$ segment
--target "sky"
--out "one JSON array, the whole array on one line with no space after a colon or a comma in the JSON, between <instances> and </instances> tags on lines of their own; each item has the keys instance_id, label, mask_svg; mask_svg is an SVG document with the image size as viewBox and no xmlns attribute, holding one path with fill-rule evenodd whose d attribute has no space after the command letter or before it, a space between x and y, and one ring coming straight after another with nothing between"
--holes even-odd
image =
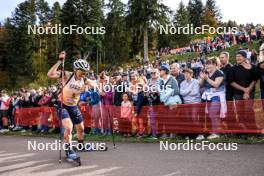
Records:
<instances>
[{"instance_id":1,"label":"sky","mask_svg":"<svg viewBox=\"0 0 264 176\"><path fill-rule=\"evenodd\" d=\"M240 24L250 23L257 24L264 24L264 15L263 11L264 5L264 1L262 0L216 0L217 7L218 6L221 10L221 12L223 17L222 21L226 22L230 19L235 21ZM24 1L25 0L0 0L0 21L3 22L6 17L10 17L12 13L18 4ZM181 0L163 0L164 4L165 4L174 10L177 9L178 5ZM50 5L57 1L55 0L46 0L48 1ZM60 4L64 3L66 0L56 0L61 3ZM184 3L187 4L189 0L183 0ZM121 0L126 3L129 0ZM204 4L206 0L202 0Z\"/></svg>"}]
</instances>

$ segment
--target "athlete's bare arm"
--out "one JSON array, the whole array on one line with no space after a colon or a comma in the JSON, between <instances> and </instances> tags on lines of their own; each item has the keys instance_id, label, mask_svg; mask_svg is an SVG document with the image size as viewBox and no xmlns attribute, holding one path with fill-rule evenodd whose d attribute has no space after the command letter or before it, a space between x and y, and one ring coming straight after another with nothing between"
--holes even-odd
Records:
<instances>
[{"instance_id":1,"label":"athlete's bare arm","mask_svg":"<svg viewBox=\"0 0 264 176\"><path fill-rule=\"evenodd\" d=\"M59 59L56 64L53 65L49 71L48 70L47 76L51 78L60 78L61 74L61 71L59 70L58 69L61 64L62 64L62 60L64 60L66 56L66 55L65 51L62 51L59 56ZM69 77L70 73L67 71L65 71L65 78L63 79L67 79Z\"/></svg>"}]
</instances>

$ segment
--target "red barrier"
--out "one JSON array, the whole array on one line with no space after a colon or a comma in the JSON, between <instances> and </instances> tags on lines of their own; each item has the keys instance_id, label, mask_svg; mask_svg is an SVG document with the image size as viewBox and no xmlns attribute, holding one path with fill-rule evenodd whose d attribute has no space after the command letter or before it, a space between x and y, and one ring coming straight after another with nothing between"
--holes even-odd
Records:
<instances>
[{"instance_id":1,"label":"red barrier","mask_svg":"<svg viewBox=\"0 0 264 176\"><path fill-rule=\"evenodd\" d=\"M151 131L155 131L158 133L200 133L264 133L264 115L263 108L264 103L260 100L250 100L246 101L232 101L226 103L227 107L224 117L219 117L223 110L220 103L210 103L190 104L186 104L167 107L162 105L156 106L149 106L143 107L140 113L137 117L129 118L120 118L121 111L121 107L111 106L92 107L88 106L81 106L80 108L84 118L84 123L85 127L100 128L108 129L111 127L110 122L113 122L113 128L118 131L123 132L128 132L137 131L147 133L151 133ZM16 123L23 126L36 125L40 124L53 127L55 126L59 127L59 123L56 109L48 107L39 107L35 108L27 108L17 109L15 118Z\"/></svg>"}]
</instances>

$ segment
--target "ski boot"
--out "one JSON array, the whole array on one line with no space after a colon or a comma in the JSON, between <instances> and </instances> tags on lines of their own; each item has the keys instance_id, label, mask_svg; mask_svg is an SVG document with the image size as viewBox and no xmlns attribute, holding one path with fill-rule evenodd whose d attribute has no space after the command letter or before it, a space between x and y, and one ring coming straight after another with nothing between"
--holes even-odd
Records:
<instances>
[{"instance_id":1,"label":"ski boot","mask_svg":"<svg viewBox=\"0 0 264 176\"><path fill-rule=\"evenodd\" d=\"M66 160L69 162L74 163L74 165L79 166L81 166L81 161L80 156L78 156L76 152L72 150L71 151L70 149L66 151Z\"/></svg>"}]
</instances>

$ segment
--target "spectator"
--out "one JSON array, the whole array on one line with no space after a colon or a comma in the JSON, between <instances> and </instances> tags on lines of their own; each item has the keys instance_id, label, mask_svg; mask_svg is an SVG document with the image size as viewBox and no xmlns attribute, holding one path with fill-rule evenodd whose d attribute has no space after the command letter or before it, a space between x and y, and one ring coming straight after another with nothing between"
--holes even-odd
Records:
<instances>
[{"instance_id":1,"label":"spectator","mask_svg":"<svg viewBox=\"0 0 264 176\"><path fill-rule=\"evenodd\" d=\"M260 85L261 95L263 110L264 108L264 43L263 43L260 48L259 61L258 59L259 64L258 62L258 67L260 74Z\"/></svg>"},{"instance_id":2,"label":"spectator","mask_svg":"<svg viewBox=\"0 0 264 176\"><path fill-rule=\"evenodd\" d=\"M115 87L113 97L113 104L116 106L121 106L122 98L122 90L119 90L119 87L122 86L122 82L121 78L120 73L117 72L113 74L114 83Z\"/></svg>"},{"instance_id":3,"label":"spectator","mask_svg":"<svg viewBox=\"0 0 264 176\"><path fill-rule=\"evenodd\" d=\"M233 100L232 89L232 88L228 79L229 79L229 73L232 67L232 64L229 63L229 53L227 52L221 52L220 55L220 64L221 62L220 68L223 73L224 73L225 77L226 93L226 99L227 101L231 101Z\"/></svg>"},{"instance_id":4,"label":"spectator","mask_svg":"<svg viewBox=\"0 0 264 176\"><path fill-rule=\"evenodd\" d=\"M143 137L145 131L144 124L145 120L146 122L146 111L147 110L143 109L143 106L147 105L147 98L145 96L143 88L145 86L142 84L138 84L137 87L138 88L137 95L137 99L136 104L135 102L136 108L135 115L133 121L134 127L136 127L137 131L137 135L139 138Z\"/></svg>"},{"instance_id":5,"label":"spectator","mask_svg":"<svg viewBox=\"0 0 264 176\"><path fill-rule=\"evenodd\" d=\"M112 113L111 111L111 107L113 104L113 94L111 86L109 80L110 82L109 77L107 77L104 73L100 75L100 90L102 90L101 93L102 117L102 124L104 132L104 135L110 135L112 131L111 128L111 124L109 123L112 123L110 119Z\"/></svg>"},{"instance_id":6,"label":"spectator","mask_svg":"<svg viewBox=\"0 0 264 176\"><path fill-rule=\"evenodd\" d=\"M204 92L202 96L203 101L209 102L208 107L208 113L211 123L212 131L210 136L208 136L208 139L214 139L219 137L218 133L217 135L217 129L218 131L220 117L225 117L226 110L225 101L225 91L224 80L224 76L223 72L217 69L217 60L215 59L211 59L206 62L206 68L205 70L201 72L200 77L201 77L200 81L200 85L204 87Z\"/></svg>"},{"instance_id":7,"label":"spectator","mask_svg":"<svg viewBox=\"0 0 264 176\"><path fill-rule=\"evenodd\" d=\"M17 113L16 115L17 110L21 107L22 103L22 99L23 99L21 92L17 92L19 93L16 93L12 100L13 110L12 114L14 119L14 123L15 127L11 130L15 131L19 131L22 130L22 127L19 126L19 122L15 120L17 116L16 117Z\"/></svg>"},{"instance_id":8,"label":"spectator","mask_svg":"<svg viewBox=\"0 0 264 176\"><path fill-rule=\"evenodd\" d=\"M169 107L175 105L180 104L182 103L181 99L179 95L179 87L177 81L174 77L170 75L170 70L168 65L161 65L160 70L161 81L160 82L160 100L164 105ZM161 124L163 133L162 138L166 138L167 136L167 132L168 132L172 133L169 136L173 138L175 136L170 129L170 131L167 130L168 126L166 127L164 123ZM173 125L174 122L166 122L170 125L174 126ZM168 111L168 113L173 113L175 113L171 111L171 112ZM176 115L178 114L173 114Z\"/></svg>"},{"instance_id":9,"label":"spectator","mask_svg":"<svg viewBox=\"0 0 264 176\"><path fill-rule=\"evenodd\" d=\"M184 79L184 75L180 72L180 65L178 63L174 63L170 65L171 73L171 74L177 81L179 87L181 83Z\"/></svg>"},{"instance_id":10,"label":"spectator","mask_svg":"<svg viewBox=\"0 0 264 176\"><path fill-rule=\"evenodd\" d=\"M181 83L180 89L180 93L183 99L183 103L186 104L190 104L189 107L190 108L185 108L184 115L186 121L190 128L194 128L191 130L194 130L197 126L201 127L201 123L199 121L199 109L197 104L201 102L200 88L199 81L195 79L191 78L193 77L193 70L187 68L183 70L184 76L185 76L185 80ZM199 140L203 140L204 138L205 137L201 134L199 135L198 135L196 139Z\"/></svg>"},{"instance_id":11,"label":"spectator","mask_svg":"<svg viewBox=\"0 0 264 176\"><path fill-rule=\"evenodd\" d=\"M230 70L231 70L233 65L230 63L229 62L229 53L225 51L220 53L220 68L223 73L224 73L225 77L226 98L227 102L227 113L226 118L222 121L224 126L226 126L231 129L233 129L237 127L235 110L233 104L233 97L232 88L230 84L229 78Z\"/></svg>"},{"instance_id":12,"label":"spectator","mask_svg":"<svg viewBox=\"0 0 264 176\"><path fill-rule=\"evenodd\" d=\"M129 89L132 99L132 100L135 106L135 102L137 101L137 90L138 92L137 88L139 81L138 82L138 77L137 72L133 72L135 71L131 72L130 77L131 77L130 84L130 89Z\"/></svg>"},{"instance_id":13,"label":"spectator","mask_svg":"<svg viewBox=\"0 0 264 176\"><path fill-rule=\"evenodd\" d=\"M8 116L8 111L11 100L12 100L8 95L6 90L2 90L1 92L0 103L1 101L0 110L0 119L2 123L0 127L4 129L1 129L0 131L1 133L9 131L8 124L9 126L8 121L9 121Z\"/></svg>"},{"instance_id":14,"label":"spectator","mask_svg":"<svg viewBox=\"0 0 264 176\"><path fill-rule=\"evenodd\" d=\"M127 92L130 84L129 82L129 78L127 73L123 73L122 76L121 82L122 81L121 83L123 87L122 92L123 93Z\"/></svg>"},{"instance_id":15,"label":"spectator","mask_svg":"<svg viewBox=\"0 0 264 176\"><path fill-rule=\"evenodd\" d=\"M48 119L50 115L50 114L47 109L41 110L44 110L40 112L40 126L38 130L39 131L43 133L44 132L48 132ZM39 102L38 100L38 105L41 107L47 107L51 104L50 103L51 98L47 91L44 91L43 95L41 95Z\"/></svg>"},{"instance_id":16,"label":"spectator","mask_svg":"<svg viewBox=\"0 0 264 176\"><path fill-rule=\"evenodd\" d=\"M181 84L180 89L180 94L183 98L183 103L186 104L200 103L201 101L200 92L200 88L198 80L192 78L193 76L193 71L190 69L184 69L183 71L185 79Z\"/></svg>"},{"instance_id":17,"label":"spectator","mask_svg":"<svg viewBox=\"0 0 264 176\"><path fill-rule=\"evenodd\" d=\"M257 63L257 57L258 59L257 51L253 49L251 54L250 59L251 64L256 65Z\"/></svg>"},{"instance_id":18,"label":"spectator","mask_svg":"<svg viewBox=\"0 0 264 176\"><path fill-rule=\"evenodd\" d=\"M88 87L86 87L84 93L83 91L80 95L80 100L78 104L80 106L81 110L84 109L85 109L86 113L88 110L88 113L83 114L83 117L88 124L87 126L84 126L84 132L85 134L89 134L91 131L91 125L92 121L91 123L92 118L91 117L92 108L93 107L89 106L89 103L91 99L91 93L88 89Z\"/></svg>"},{"instance_id":19,"label":"spectator","mask_svg":"<svg viewBox=\"0 0 264 176\"><path fill-rule=\"evenodd\" d=\"M158 69L152 69L151 73L151 77L148 81L149 92L148 93L148 101L150 106L150 110L149 112L150 118L151 134L151 138L153 139L157 139L156 120L157 108L154 107L154 108L151 106L159 105L160 103L160 99L158 91L159 87L159 73Z\"/></svg>"},{"instance_id":20,"label":"spectator","mask_svg":"<svg viewBox=\"0 0 264 176\"><path fill-rule=\"evenodd\" d=\"M17 93L13 93L11 97L11 102L9 103L8 114L8 118L10 122L9 123L9 128L13 130L13 129L15 126L14 118L14 114L13 111L14 113L14 108L15 108L13 103L14 103L15 100L13 100L17 98Z\"/></svg>"},{"instance_id":21,"label":"spectator","mask_svg":"<svg viewBox=\"0 0 264 176\"><path fill-rule=\"evenodd\" d=\"M236 65L233 66L230 72L229 79L230 83L231 83L233 95L233 99L236 100L235 103L237 111L237 115L239 122L242 127L242 128L251 129L256 129L255 118L255 114L253 108L253 102L255 89L255 85L258 79L258 75L256 66L250 64L248 60L247 59L247 55L246 51L242 50L241 50L236 53ZM240 101L242 100L247 100L245 101Z\"/></svg>"},{"instance_id":22,"label":"spectator","mask_svg":"<svg viewBox=\"0 0 264 176\"><path fill-rule=\"evenodd\" d=\"M119 123L119 127L121 131L125 137L130 137L131 135L130 133L132 129L133 110L133 105L129 99L129 94L124 92L122 98L123 100L121 104L121 114Z\"/></svg>"},{"instance_id":23,"label":"spectator","mask_svg":"<svg viewBox=\"0 0 264 176\"><path fill-rule=\"evenodd\" d=\"M170 105L181 104L181 100L179 96L179 88L177 80L172 76L170 74L170 70L168 66L167 65L163 65L160 68L160 72L161 80L160 82L161 90L160 90L162 95L161 96L160 98L162 103L163 102L166 105Z\"/></svg>"},{"instance_id":24,"label":"spectator","mask_svg":"<svg viewBox=\"0 0 264 176\"><path fill-rule=\"evenodd\" d=\"M98 90L96 89L98 88L92 88L88 91L90 91L90 99L89 104L92 108L92 112L91 114L93 121L94 125L93 134L96 135L100 135L102 131L101 130L100 128L102 127L101 120L101 108L100 95ZM91 75L90 79L95 81L96 83L97 77L94 73L94 75Z\"/></svg>"}]
</instances>

